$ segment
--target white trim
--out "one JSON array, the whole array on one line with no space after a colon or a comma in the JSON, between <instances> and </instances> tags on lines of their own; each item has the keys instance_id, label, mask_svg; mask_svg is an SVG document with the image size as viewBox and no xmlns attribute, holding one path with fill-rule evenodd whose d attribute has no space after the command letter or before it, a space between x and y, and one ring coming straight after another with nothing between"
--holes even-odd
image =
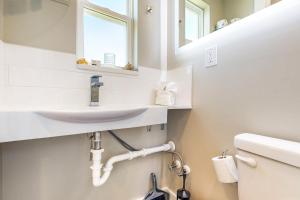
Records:
<instances>
[{"instance_id":1,"label":"white trim","mask_svg":"<svg viewBox=\"0 0 300 200\"><path fill-rule=\"evenodd\" d=\"M133 45L133 49L131 51L133 56L132 59L133 63L132 63L136 70L138 70L138 4L138 0L131 0L131 6L130 6L132 10L130 11L132 14L132 21Z\"/></svg>"},{"instance_id":2,"label":"white trim","mask_svg":"<svg viewBox=\"0 0 300 200\"><path fill-rule=\"evenodd\" d=\"M180 47L180 43L181 39L179 38L181 38L180 31L183 21L182 22L179 10L181 1L179 0L175 0L174 10L175 8L174 15L174 32L175 30L174 36L175 42L174 40L175 50L175 55Z\"/></svg>"},{"instance_id":3,"label":"white trim","mask_svg":"<svg viewBox=\"0 0 300 200\"><path fill-rule=\"evenodd\" d=\"M113 11L107 8L97 5L85 0L84 4L84 8L86 8L96 12L98 12L102 14L106 15L110 17L115 18L122 21L127 22L131 20L131 14L128 15L130 16L123 15Z\"/></svg>"},{"instance_id":4,"label":"white trim","mask_svg":"<svg viewBox=\"0 0 300 200\"><path fill-rule=\"evenodd\" d=\"M85 0L77 0L77 15L76 30L76 57L78 58L82 58L84 54L84 42L83 40L84 36L83 25L83 12L84 4Z\"/></svg>"},{"instance_id":5,"label":"white trim","mask_svg":"<svg viewBox=\"0 0 300 200\"><path fill-rule=\"evenodd\" d=\"M160 60L161 70L163 71L167 71L168 65L168 0L161 0L161 14L160 12L161 18L161 49L160 56L161 56Z\"/></svg>"},{"instance_id":6,"label":"white trim","mask_svg":"<svg viewBox=\"0 0 300 200\"><path fill-rule=\"evenodd\" d=\"M83 23L84 8L89 9L94 12L98 12L101 14L106 15L109 17L125 22L127 25L127 59L129 63L134 64L134 66L137 66L137 61L136 63L133 57L134 54L133 49L133 42L135 39L133 25L133 20L135 16L133 12L133 6L135 6L136 5L135 0L128 0L129 4L127 9L128 11L128 15L123 15L113 11L109 9L92 3L87 0L77 0L77 24L76 45L76 54L77 58L83 58L84 56L84 21ZM119 67L125 67L123 66L116 66Z\"/></svg>"}]
</instances>

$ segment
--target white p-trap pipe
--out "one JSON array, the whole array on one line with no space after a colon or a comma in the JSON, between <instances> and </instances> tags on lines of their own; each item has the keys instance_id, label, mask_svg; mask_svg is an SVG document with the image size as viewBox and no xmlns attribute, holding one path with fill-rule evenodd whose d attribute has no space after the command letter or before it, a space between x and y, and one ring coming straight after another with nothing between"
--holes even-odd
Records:
<instances>
[{"instance_id":1,"label":"white p-trap pipe","mask_svg":"<svg viewBox=\"0 0 300 200\"><path fill-rule=\"evenodd\" d=\"M113 169L113 165L116 163L128 160L131 160L139 157L143 157L156 153L170 151L175 151L175 146L174 142L171 141L167 144L166 144L156 147L143 149L139 151L134 151L119 155L110 158L105 165L103 169L103 175L101 176L102 165L101 160L101 156L104 151L103 149L99 150L90 150L93 155L93 165L91 166L92 172L93 184L96 188L104 184L108 179Z\"/></svg>"}]
</instances>

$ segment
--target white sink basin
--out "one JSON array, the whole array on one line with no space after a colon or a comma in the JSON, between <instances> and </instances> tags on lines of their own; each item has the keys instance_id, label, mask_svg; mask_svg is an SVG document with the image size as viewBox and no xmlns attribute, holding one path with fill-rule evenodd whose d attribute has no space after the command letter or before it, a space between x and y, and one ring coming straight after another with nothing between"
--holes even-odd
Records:
<instances>
[{"instance_id":1,"label":"white sink basin","mask_svg":"<svg viewBox=\"0 0 300 200\"><path fill-rule=\"evenodd\" d=\"M149 108L145 106L119 106L113 105L111 106L88 107L77 109L54 109L34 111L38 114L49 119L66 122L77 123L93 123L110 122L117 121L134 117L143 113Z\"/></svg>"},{"instance_id":2,"label":"white sink basin","mask_svg":"<svg viewBox=\"0 0 300 200\"><path fill-rule=\"evenodd\" d=\"M39 108L7 107L0 108L0 143L5 142L25 140L32 139L53 137L86 133L100 131L123 129L146 126L150 125L163 124L167 123L167 116L168 108L165 106L143 105L106 105L108 106L90 107L73 107Z\"/></svg>"}]
</instances>

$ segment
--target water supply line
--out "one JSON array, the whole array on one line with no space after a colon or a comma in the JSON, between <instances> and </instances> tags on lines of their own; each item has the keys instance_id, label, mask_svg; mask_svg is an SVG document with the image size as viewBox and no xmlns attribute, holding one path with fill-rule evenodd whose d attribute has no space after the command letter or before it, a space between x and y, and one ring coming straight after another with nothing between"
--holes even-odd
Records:
<instances>
[{"instance_id":1,"label":"water supply line","mask_svg":"<svg viewBox=\"0 0 300 200\"><path fill-rule=\"evenodd\" d=\"M104 167L101 161L102 159L102 154L105 150L101 148L101 133L99 132L94 132L91 138L92 144L91 142L91 147L92 161L93 163L91 167L92 173L93 184L96 188L104 184L108 179L113 169L113 165L119 162L120 162L128 160L132 160L139 157L145 157L149 155L161 152L170 152L168 151L174 152L175 150L175 146L174 142L171 141L166 144L164 144L160 146L150 148L146 148L138 151L130 151L130 152L111 157L106 163ZM103 169L103 175L102 172L102 167Z\"/></svg>"}]
</instances>

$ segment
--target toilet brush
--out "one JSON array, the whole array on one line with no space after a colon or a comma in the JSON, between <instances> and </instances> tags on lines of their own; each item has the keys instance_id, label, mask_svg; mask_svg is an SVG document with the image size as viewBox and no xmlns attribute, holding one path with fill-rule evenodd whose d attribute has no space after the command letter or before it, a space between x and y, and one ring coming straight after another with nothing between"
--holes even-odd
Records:
<instances>
[{"instance_id":1,"label":"toilet brush","mask_svg":"<svg viewBox=\"0 0 300 200\"><path fill-rule=\"evenodd\" d=\"M156 175L153 173L151 173L152 182L153 186L153 189L148 193L144 199L145 200L169 200L169 193L168 193L164 191L159 189L157 185Z\"/></svg>"},{"instance_id":2,"label":"toilet brush","mask_svg":"<svg viewBox=\"0 0 300 200\"><path fill-rule=\"evenodd\" d=\"M186 180L187 174L185 172L182 174L183 180L183 186L182 188L177 190L177 200L190 200L191 195L189 191L185 189L186 184Z\"/></svg>"}]
</instances>

